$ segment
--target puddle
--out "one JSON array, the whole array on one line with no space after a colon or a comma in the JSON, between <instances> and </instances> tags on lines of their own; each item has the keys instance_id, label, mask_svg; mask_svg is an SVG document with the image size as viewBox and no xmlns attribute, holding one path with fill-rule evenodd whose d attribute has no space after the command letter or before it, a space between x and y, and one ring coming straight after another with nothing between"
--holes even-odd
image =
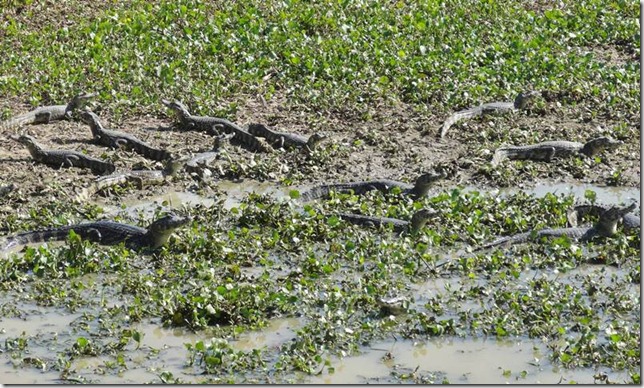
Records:
<instances>
[{"instance_id":1,"label":"puddle","mask_svg":"<svg viewBox=\"0 0 644 388\"><path fill-rule=\"evenodd\" d=\"M467 192L478 191L482 193L497 194L501 196L508 196L521 191L536 197L543 197L548 193L558 195L567 195L572 194L580 201L585 200L585 192L588 190L595 192L596 196L596 202L603 204L626 204L634 201L640 205L640 193L641 191L639 187L611 186L599 186L590 184L576 183L540 183L531 188L517 188L489 189L470 186L466 186L463 192Z\"/></svg>"},{"instance_id":2,"label":"puddle","mask_svg":"<svg viewBox=\"0 0 644 388\"><path fill-rule=\"evenodd\" d=\"M133 342L127 346L125 361L126 368L115 365L114 357L101 356L97 357L77 357L72 361L70 378L81 377L93 382L121 384L158 382L161 372L167 371L187 382L194 383L203 382L209 375L200 375L200 367L187 367L189 355L184 344L202 341L207 345L213 337L207 329L196 333L183 328L164 328L155 323L141 323L132 325L132 329L143 333L140 348L135 351ZM30 311L29 320L18 318L3 318L0 322L0 342L4 344L5 339L19 337L24 331L29 340L29 345L37 345L32 337L38 336L39 346L29 346L30 352L24 357L39 357L49 363L55 362L56 352L62 351L69 343L69 338L76 338L71 332L71 325L81 314L67 315L45 310L41 313ZM271 320L266 327L260 330L242 333L237 339L229 340L230 345L237 350L249 351L253 349L266 347L270 353L296 336L296 331L304 324L300 318L281 318ZM0 380L4 383L17 384L60 383L60 372L53 369L45 372L37 368L20 367L14 368L12 362L1 362L0 367ZM33 353L32 349L42 349L37 355ZM58 341L53 339L60 334Z\"/></svg>"},{"instance_id":3,"label":"puddle","mask_svg":"<svg viewBox=\"0 0 644 388\"><path fill-rule=\"evenodd\" d=\"M347 384L415 382L413 378L403 379L393 377L392 372L398 375L411 373L418 368L415 374L418 378L424 378L421 383L440 383L445 380L452 384L551 384L576 382L587 384L593 384L593 375L599 372L607 372L611 381L621 382L630 380L627 373L614 373L607 370L594 370L589 368L569 370L552 365L547 358L548 351L545 344L538 341L517 339L511 340L444 338L417 343L409 341L389 341L376 344L360 355L331 361L336 370L330 375L326 369L319 375L305 379L307 384ZM394 359L383 361L383 358L389 351Z\"/></svg>"},{"instance_id":4,"label":"puddle","mask_svg":"<svg viewBox=\"0 0 644 388\"><path fill-rule=\"evenodd\" d=\"M238 340L230 343L232 347L239 350L248 351L253 349L266 347L271 348L277 348L286 342L296 337L296 331L303 326L303 321L299 318L283 318L279 319L275 319L270 322L269 326L259 331L255 331L243 333Z\"/></svg>"},{"instance_id":5,"label":"puddle","mask_svg":"<svg viewBox=\"0 0 644 388\"><path fill-rule=\"evenodd\" d=\"M120 206L102 205L108 215L123 214L134 217L141 213L147 217L152 217L156 208L166 202L170 208L178 208L184 206L194 206L198 204L208 207L212 206L224 199L222 206L227 210L239 206L241 202L249 193L266 194L278 199L288 197L290 188L277 187L274 182L261 182L253 180L245 180L241 182L236 182L224 180L217 183L217 187L225 193L221 196L206 197L198 194L186 191L177 191L171 190L161 195L150 197L141 200L125 201L126 209L122 209Z\"/></svg>"},{"instance_id":6,"label":"puddle","mask_svg":"<svg viewBox=\"0 0 644 388\"><path fill-rule=\"evenodd\" d=\"M218 188L227 194L224 206L228 210L239 205L241 200L246 197L249 193L266 194L278 199L284 198L288 197L290 188L286 187L276 186L275 182L262 182L251 180L245 180L241 182L222 181L217 184Z\"/></svg>"},{"instance_id":7,"label":"puddle","mask_svg":"<svg viewBox=\"0 0 644 388\"><path fill-rule=\"evenodd\" d=\"M213 197L206 197L190 192L182 191L170 191L162 195L138 201L126 202L127 210L114 206L104 206L108 214L114 214L124 211L131 217L141 213L150 218L158 206L165 202L172 208L201 204L205 206L212 206L224 198L222 207L228 210L239 205L242 199L246 197L249 193L266 194L278 199L288 198L290 190L296 189L303 193L310 186L296 186L290 187L278 186L273 182L263 182L252 180L238 182L223 180L217 183L217 188L226 193L221 196ZM462 192L476 191L492 195L508 196L522 191L537 197L542 197L549 193L557 195L567 195L571 193L580 201L584 200L584 195L587 190L596 192L597 202L603 204L620 204L629 203L634 200L640 205L640 187L618 187L598 186L589 184L553 183L541 183L532 188L520 188L490 189L471 186L466 186Z\"/></svg>"},{"instance_id":8,"label":"puddle","mask_svg":"<svg viewBox=\"0 0 644 388\"><path fill-rule=\"evenodd\" d=\"M0 343L6 346L8 340L22 337L27 340L27 349L20 358L0 362L0 381L4 383L21 384L40 384L47 383L51 384L59 382L59 372L55 370L43 371L37 367L14 367L14 362L19 365L21 358L38 358L47 363L48 367L55 362L56 354L51 350L56 346L64 347L63 343L73 335L72 323L81 316L81 313L68 314L34 306L18 305L17 308L22 311L27 318L11 317L0 317ZM9 354L12 350L6 350Z\"/></svg>"},{"instance_id":9,"label":"puddle","mask_svg":"<svg viewBox=\"0 0 644 388\"><path fill-rule=\"evenodd\" d=\"M581 369L567 370L551 364L547 358L550 353L545 344L539 341L519 338L514 340L442 338L416 343L405 341L384 341L364 350L363 355L331 360L336 372L330 375L326 369L318 376L303 376L305 382L318 384L341 383L382 383L415 382L413 378L402 379L391 374L415 373L421 382L479 383L484 384L519 383L545 383L549 384L575 382L590 384L594 382L593 375L600 372L608 373L610 381L621 382L629 380L628 374L607 370ZM96 357L78 358L74 361L72 377L82 376L94 382L109 383L146 383L159 380L160 372L167 371L186 382L202 382L208 375L199 375L200 367L186 367L189 355L184 344L202 341L207 345L213 337L208 330L196 333L180 328L164 328L158 323L142 323L131 326L143 334L140 350L132 350L135 344L129 344L126 354L126 369L116 373L105 365L114 362L114 358ZM82 314L64 314L54 309L40 308L36 306L17 306L27 318L0 317L0 345L8 338L20 337L24 331L29 340L29 357L40 357L52 360L76 338L74 321ZM247 180L242 182L221 181L218 188L226 194L210 198L189 192L168 192L151 200L129 203L127 210L106 207L107 211L126 212L134 216L142 212L147 218L151 217L156 207L166 201L172 208L201 204L209 207L221 202L227 210L238 205L242 199L252 192L283 198L288 196L289 187L276 187L274 183ZM271 355L284 343L296 337L296 332L305 323L305 319L297 318L274 319L262 330L244 333L229 342L234 349L246 351L265 347ZM639 202L640 189L631 187L602 187L584 184L557 184L540 184L531 189L522 190L539 197L551 192L557 195L573 194L582 201L586 190L595 191L598 202L607 204ZM624 275L621 269L605 266L583 265L561 274L553 270L523 270L517 284L524 284L536 277L578 285L588 275L607 286L616 278ZM14 368L12 363L6 355L5 361L0 363L0 381L14 383L58 383L60 372L53 370L43 372L35 367ZM438 277L410 286L410 292L416 301L413 307L418 310L423 309L427 298L461 286L466 282L458 278L442 278ZM488 190L470 187L463 190L510 195L519 189ZM633 284L625 293L640 295L640 284ZM262 268L248 268L248 275L262 274ZM390 352L394 359L383 361L383 356ZM10 303L10 295L5 295L2 302Z\"/></svg>"}]
</instances>

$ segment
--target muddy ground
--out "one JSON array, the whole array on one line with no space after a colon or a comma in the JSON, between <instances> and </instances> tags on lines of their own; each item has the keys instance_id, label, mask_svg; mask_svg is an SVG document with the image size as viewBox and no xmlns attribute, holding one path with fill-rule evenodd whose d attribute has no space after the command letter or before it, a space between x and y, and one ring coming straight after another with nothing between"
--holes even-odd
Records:
<instances>
[{"instance_id":1,"label":"muddy ground","mask_svg":"<svg viewBox=\"0 0 644 388\"><path fill-rule=\"evenodd\" d=\"M530 187L542 182L572 182L622 186L640 186L640 140L639 117L634 117L630 122L603 120L578 107L568 107L543 99L536 108L519 113L479 118L452 126L445 139L438 139L439 128L447 115L434 115L430 109L384 103L368 111L318 112L302 107L288 107L278 97L266 102L260 98L246 98L236 102L239 107L234 117L226 117L243 127L252 122L265 123L278 130L306 135L321 131L329 137L312 156L302 152L280 150L273 154L253 153L226 140L220 145L221 156L211 164L205 177L182 171L164 186L149 186L142 189L131 188L115 194L91 198L101 203L119 204L147 198L171 190L196 192L208 196L225 196L226 192L217 188L221 180L242 181L246 179L274 182L276 186L302 189L317 183L364 180L381 178L412 181L421 173L435 168L454 173L436 186L438 192L455 186L499 187ZM0 186L14 184L14 190L5 196L1 211L6 214L22 210L31 204L70 200L97 178L91 171L77 168L55 168L34 162L24 146L10 139L11 135L26 133L33 135L46 148L75 150L113 161L120 172L130 169L161 169L162 165L127 151L110 149L92 143L90 128L77 119L3 130L0 136ZM99 115L105 127L130 133L155 146L169 150L176 156L192 155L212 150L216 142L212 136L198 132L184 132L172 127L175 117L160 104L157 111L142 117L129 117L114 123L98 98L88 106ZM582 157L548 163L507 161L497 168L491 168L490 161L495 148L502 144L524 145L547 140L584 141L602 135L612 136L626 143L616 151L604 152L596 159ZM8 118L34 109L23 101L0 99L0 110Z\"/></svg>"}]
</instances>

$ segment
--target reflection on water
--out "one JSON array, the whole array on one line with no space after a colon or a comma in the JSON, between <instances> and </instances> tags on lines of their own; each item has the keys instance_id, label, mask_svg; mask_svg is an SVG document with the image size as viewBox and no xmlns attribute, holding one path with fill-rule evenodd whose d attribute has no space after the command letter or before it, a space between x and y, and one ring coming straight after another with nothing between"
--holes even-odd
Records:
<instances>
[{"instance_id":1,"label":"reflection on water","mask_svg":"<svg viewBox=\"0 0 644 388\"><path fill-rule=\"evenodd\" d=\"M591 184L579 183L540 183L532 188L518 188L488 189L471 186L466 187L463 192L477 191L483 193L489 193L493 194L497 193L501 196L506 196L514 194L520 191L533 195L537 197L542 197L549 193L557 195L567 195L572 194L580 201L584 200L586 191L593 191L596 195L596 202L604 204L619 204L630 203L634 201L640 204L640 187L629 187L599 186Z\"/></svg>"},{"instance_id":2,"label":"reflection on water","mask_svg":"<svg viewBox=\"0 0 644 388\"><path fill-rule=\"evenodd\" d=\"M18 317L2 317L0 321L0 344L6 347L9 340L23 338L27 340L28 350L23 356L11 359L7 358L0 362L0 382L15 384L51 384L56 383L60 373L52 369L44 371L38 367L20 367L21 361L26 358L38 359L46 363L49 368L56 362L56 353L51 351L51 347L57 343L64 343L65 339L70 337L74 330L71 326L82 314L78 313L72 314L63 313L55 310L34 306L18 305L18 309L29 319ZM5 349L11 354L10 347Z\"/></svg>"},{"instance_id":3,"label":"reflection on water","mask_svg":"<svg viewBox=\"0 0 644 388\"><path fill-rule=\"evenodd\" d=\"M389 341L375 344L360 355L331 361L336 373L329 374L326 369L319 376L304 376L308 383L374 383L401 382L400 378L392 378L392 373L409 374L418 368L415 375L439 383L445 380L451 383L545 383L571 382L593 383L593 374L607 372L611 381L626 381L629 377L625 373L588 369L561 369L549 363L547 345L537 340L519 339L503 341L493 339L449 338L429 339L420 343L405 341ZM134 344L128 344L126 361L127 367L114 373L105 365L114 363L114 358L94 357L77 357L72 364L73 376L82 376L93 382L112 383L141 383L157 381L161 371L168 371L187 382L200 382L207 378L186 364L189 357L185 344L202 341L207 345L213 337L207 330L196 333L179 328L163 328L157 323L145 323L131 327L143 334L140 349L134 349ZM6 340L24 335L29 339L29 357L40 357L49 364L47 373L36 367L14 367L13 361L7 355L0 364L0 381L7 383L57 383L60 373L51 367L58 353L71 346L80 334L74 332L74 322L81 314L65 315L53 309L35 307L28 311L21 307L28 319L0 317L0 344L4 344ZM305 319L287 318L273 320L262 330L244 333L230 342L232 347L239 350L266 348L271 351L295 337L298 329L305 323ZM623 187L601 187L584 184L542 184L526 191L537 196L542 196L549 192L561 195L572 193L581 200L586 190L594 190L600 203L627 203L634 199L639 203L639 188ZM517 281L524 284L536 276L545 277L550 281L579 283L579 277L593 276L603 283L611 282L614 276L623 276L623 270L611 267L583 265L564 273L525 270ZM221 198L208 198L189 192L169 192L153 200L128 204L128 212L133 215L142 212L150 217L157 206L166 202L172 207L201 204L209 207L218 202ZM246 181L239 183L225 181L218 185L225 194L224 207L229 209L237 205L250 192L281 197L288 196L288 188L277 188L270 182ZM410 293L415 301L413 309L422 310L427 299L443 293L446 289L460 287L466 279L435 278L410 287ZM639 295L639 283L624 292ZM509 195L519 189L508 189L496 192L502 195ZM11 303L11 297L3 294L0 303ZM389 353L393 358L384 361L382 357ZM468 187L465 191L486 191ZM412 377L403 382L414 382Z\"/></svg>"},{"instance_id":4,"label":"reflection on water","mask_svg":"<svg viewBox=\"0 0 644 388\"><path fill-rule=\"evenodd\" d=\"M589 190L595 192L598 203L607 204L622 204L634 201L640 204L640 187L613 187L579 183L541 183L532 188L519 188L489 189L472 186L464 187L463 192L477 191L482 193L495 194L506 196L522 191L537 197L542 197L549 193L557 195L567 195L572 193L580 202L584 200L585 193ZM222 181L218 183L218 188L225 193L223 208L228 209L239 205L242 199L250 193L265 194L272 196L278 199L288 197L289 191L294 188L284 187L278 187L272 182L261 182L253 180L245 180L240 182ZM139 211L151 216L157 206L164 202L168 203L170 207L175 208L185 205L189 206L199 204L211 206L218 201L220 197L204 197L194 193L188 192L169 191L163 195L147 199L143 201L134 201L126 203L128 215L136 215ZM298 187L300 193L310 187ZM116 212L122 209L114 207L111 211ZM109 206L104 206L109 210Z\"/></svg>"}]
</instances>

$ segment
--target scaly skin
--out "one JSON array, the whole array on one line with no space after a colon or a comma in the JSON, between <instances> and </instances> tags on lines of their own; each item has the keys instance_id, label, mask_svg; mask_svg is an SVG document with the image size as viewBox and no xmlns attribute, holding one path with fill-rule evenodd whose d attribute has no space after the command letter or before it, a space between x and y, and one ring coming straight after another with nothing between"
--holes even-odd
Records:
<instances>
[{"instance_id":1,"label":"scaly skin","mask_svg":"<svg viewBox=\"0 0 644 388\"><path fill-rule=\"evenodd\" d=\"M577 226L580 219L587 217L596 217L600 216L609 209L609 207L596 204L593 205L587 204L585 205L577 205L570 209L567 216L569 224L573 227ZM630 214L624 214L622 220L622 224L625 231L629 231L633 229L640 229L641 222L640 217Z\"/></svg>"},{"instance_id":2,"label":"scaly skin","mask_svg":"<svg viewBox=\"0 0 644 388\"><path fill-rule=\"evenodd\" d=\"M275 131L262 124L253 123L248 126L248 132L254 136L266 138L275 148L303 148L305 147L310 151L314 150L318 143L325 139L326 137L317 133L312 135L308 138L298 134Z\"/></svg>"},{"instance_id":3,"label":"scaly skin","mask_svg":"<svg viewBox=\"0 0 644 388\"><path fill-rule=\"evenodd\" d=\"M139 139L133 135L118 131L105 129L100 122L98 116L94 113L89 111L85 111L80 114L81 119L85 124L89 125L96 143L102 145L113 148L122 148L133 151L149 159L159 161L170 159L172 156L168 151L161 149L157 149Z\"/></svg>"},{"instance_id":4,"label":"scaly skin","mask_svg":"<svg viewBox=\"0 0 644 388\"><path fill-rule=\"evenodd\" d=\"M449 128L458 122L475 117L490 114L516 111L524 109L535 97L540 96L540 92L534 91L520 92L513 102L495 102L483 104L477 107L459 111L450 116L443 124L441 128L440 138L444 138L446 135Z\"/></svg>"},{"instance_id":5,"label":"scaly skin","mask_svg":"<svg viewBox=\"0 0 644 388\"><path fill-rule=\"evenodd\" d=\"M174 230L190 222L191 218L173 214L169 214L153 222L147 229L135 226L109 221L100 221L27 232L8 237L1 250L6 251L18 245L58 240L65 240L72 230L82 238L104 245L116 245L122 243L130 249L137 249L146 248L157 249L164 245Z\"/></svg>"},{"instance_id":6,"label":"scaly skin","mask_svg":"<svg viewBox=\"0 0 644 388\"><path fill-rule=\"evenodd\" d=\"M99 174L108 174L115 171L115 166L111 163L95 158L86 155L79 152L68 150L48 150L39 145L34 138L28 135L23 135L19 137L10 137L13 139L25 145L28 149L33 159L37 162L47 164L58 168L63 167L75 167L92 169L93 172Z\"/></svg>"},{"instance_id":7,"label":"scaly skin","mask_svg":"<svg viewBox=\"0 0 644 388\"><path fill-rule=\"evenodd\" d=\"M242 129L234 130L234 134L231 140L236 141L246 148L248 150L252 152L256 152L273 153L274 151L273 147L269 144L263 138L259 138Z\"/></svg>"},{"instance_id":8,"label":"scaly skin","mask_svg":"<svg viewBox=\"0 0 644 388\"><path fill-rule=\"evenodd\" d=\"M406 232L415 233L425 226L426 223L436 215L435 211L428 209L421 209L415 213L410 221L406 221L392 218L382 217L375 217L355 214L339 213L338 216L342 219L355 225L371 227L379 227L385 225L392 225L394 233L399 233Z\"/></svg>"},{"instance_id":9,"label":"scaly skin","mask_svg":"<svg viewBox=\"0 0 644 388\"><path fill-rule=\"evenodd\" d=\"M75 198L77 202L82 202L99 192L117 186L122 186L128 184L132 184L136 185L138 189L142 189L147 186L164 184L169 178L175 175L185 164L187 158L182 158L175 160L166 160L164 170L132 170L106 176L100 177L88 187L82 190Z\"/></svg>"},{"instance_id":10,"label":"scaly skin","mask_svg":"<svg viewBox=\"0 0 644 388\"><path fill-rule=\"evenodd\" d=\"M527 160L550 161L555 158L559 158L570 157L576 155L583 155L591 157L605 150L612 151L624 143L607 137L598 137L585 143L566 141L548 141L526 146L507 146L497 149L491 162L493 166L498 166L504 159L517 160Z\"/></svg>"},{"instance_id":11,"label":"scaly skin","mask_svg":"<svg viewBox=\"0 0 644 388\"><path fill-rule=\"evenodd\" d=\"M197 174L202 174L205 168L208 168L210 162L217 158L222 154L218 151L208 151L196 155L192 158L186 162L185 167L186 171Z\"/></svg>"},{"instance_id":12,"label":"scaly skin","mask_svg":"<svg viewBox=\"0 0 644 388\"><path fill-rule=\"evenodd\" d=\"M403 194L409 196L415 200L426 196L433 183L446 176L444 175L431 172L422 175L418 177L414 185L396 181L388 180L379 180L359 182L341 183L317 186L301 194L300 202L307 202L315 199L328 197L331 191L346 193L352 191L356 195L363 195L369 191L376 190L386 193L396 187L400 188Z\"/></svg>"},{"instance_id":13,"label":"scaly skin","mask_svg":"<svg viewBox=\"0 0 644 388\"><path fill-rule=\"evenodd\" d=\"M545 237L559 237L566 236L574 241L586 242L598 237L609 237L617 234L617 225L620 219L630 212L637 206L634 203L626 207L613 207L604 212L596 224L591 227L561 228L559 229L546 229L535 231L527 232L507 237L503 237L475 249L477 251L501 245L506 245L517 244L532 241L538 242Z\"/></svg>"},{"instance_id":14,"label":"scaly skin","mask_svg":"<svg viewBox=\"0 0 644 388\"><path fill-rule=\"evenodd\" d=\"M243 132L243 129L235 124L225 119L205 116L192 116L184 104L178 101L161 100L162 104L173 111L179 120L178 126L183 130L190 131L202 131L212 135L222 135L222 133L233 133L239 130Z\"/></svg>"},{"instance_id":15,"label":"scaly skin","mask_svg":"<svg viewBox=\"0 0 644 388\"><path fill-rule=\"evenodd\" d=\"M197 131L203 131L212 135L220 136L224 133L233 135L232 139L240 143L248 149L255 152L271 152L274 150L263 139L259 139L237 125L225 119L203 116L194 116L190 114L186 106L178 101L161 100L165 106L174 111L179 120L179 127L184 130Z\"/></svg>"},{"instance_id":16,"label":"scaly skin","mask_svg":"<svg viewBox=\"0 0 644 388\"><path fill-rule=\"evenodd\" d=\"M46 124L53 121L65 119L71 119L72 115L75 110L83 107L89 100L97 95L96 93L87 93L76 95L67 105L57 105L41 107L29 112L0 123L0 129L7 130L16 128L30 124Z\"/></svg>"}]
</instances>

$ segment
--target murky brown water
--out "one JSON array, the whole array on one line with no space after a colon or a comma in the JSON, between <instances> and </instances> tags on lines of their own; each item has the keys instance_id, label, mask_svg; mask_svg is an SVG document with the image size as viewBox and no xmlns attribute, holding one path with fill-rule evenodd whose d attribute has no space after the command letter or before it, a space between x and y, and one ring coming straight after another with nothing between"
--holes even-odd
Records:
<instances>
[{"instance_id":1,"label":"murky brown water","mask_svg":"<svg viewBox=\"0 0 644 388\"><path fill-rule=\"evenodd\" d=\"M608 204L618 204L629 203L634 201L640 205L640 187L634 187L599 186L590 184L578 183L540 183L532 187L526 188L483 189L476 187L466 187L463 192L476 191L490 193L497 193L502 196L507 195L511 195L520 191L533 195L536 197L542 197L549 193L557 195L566 195L573 194L579 201L583 201L585 193L589 190L595 192L597 203Z\"/></svg>"},{"instance_id":2,"label":"murky brown water","mask_svg":"<svg viewBox=\"0 0 644 388\"><path fill-rule=\"evenodd\" d=\"M464 339L447 337L416 343L405 341L385 341L364 349L361 355L332 360L336 372L330 375L325 368L319 376L302 376L304 382L317 384L336 383L376 383L399 382L402 378L393 378L391 373L409 375L404 381L466 383L566 383L570 382L593 383L593 375L599 372L607 372L611 381L621 382L629 379L627 375L603 370L581 369L559 369L547 360L548 351L545 344L537 340L513 339L502 341L491 339ZM198 369L186 366L189 355L184 344L202 341L207 344L212 339L207 330L196 334L179 328L165 329L153 321L131 327L144 334L140 348L135 350L135 344L129 344L126 352L126 368L109 366L115 359L102 357L78 357L72 363L71 376L82 376L94 382L107 383L138 383L159 382L160 372L168 371L185 381L196 383L205 381L209 376L199 375ZM0 346L8 339L24 336L29 341L28 352L13 361L7 352L0 363L0 382L14 384L59 383L60 372L54 369L44 372L36 367L13 367L26 357L37 357L51 365L55 363L56 353L70 346L79 336L73 332L73 323L81 314L64 314L55 309L33 306L19 306L27 318L0 317ZM297 329L304 324L299 318L273 320L268 327L260 331L245 333L229 343L236 349L247 350L258 348L274 349L295 337ZM539 185L532 193L542 196L546 191L567 194L569 189L582 199L586 189L596 191L599 202L608 203L628 202L635 197L639 200L639 188L614 189L585 185L553 185L547 190ZM550 280L576 282L575 277L591 275L609 282L612 275L620 276L620 270L614 267L584 265L563 274L552 271L524 271L519 282L525 282L536 276L543 276ZM130 204L128 212L151 212L166 200L172 208L185 204L213 205L218 198L206 198L190 193L169 192L153 200ZM277 189L272 184L247 181L242 183L222 182L220 188L228 193L224 207L231 208L250 192L265 193L281 197L288 195L288 189ZM410 287L411 293L417 302L413 307L421 310L426 297L441 293L448 287L458 287L460 279L436 278ZM627 292L639 295L641 286L634 284ZM1 295L0 304L12 303L9 295ZM382 357L389 353L394 358L386 360Z\"/></svg>"},{"instance_id":3,"label":"murky brown water","mask_svg":"<svg viewBox=\"0 0 644 388\"><path fill-rule=\"evenodd\" d=\"M440 383L445 380L452 384L551 384L575 382L589 384L593 384L593 375L599 371L588 369L561 369L551 364L545 355L548 353L545 345L537 341L519 339L515 340L441 338L417 343L409 341L389 341L375 344L361 355L331 361L336 370L331 375L325 370L320 375L309 378L306 382L316 384L393 383L397 381ZM628 375L608 373L611 381L619 381L628 380ZM414 376L403 379L393 379L392 374L410 374L415 371ZM382 359L389 353L393 358Z\"/></svg>"}]
</instances>

